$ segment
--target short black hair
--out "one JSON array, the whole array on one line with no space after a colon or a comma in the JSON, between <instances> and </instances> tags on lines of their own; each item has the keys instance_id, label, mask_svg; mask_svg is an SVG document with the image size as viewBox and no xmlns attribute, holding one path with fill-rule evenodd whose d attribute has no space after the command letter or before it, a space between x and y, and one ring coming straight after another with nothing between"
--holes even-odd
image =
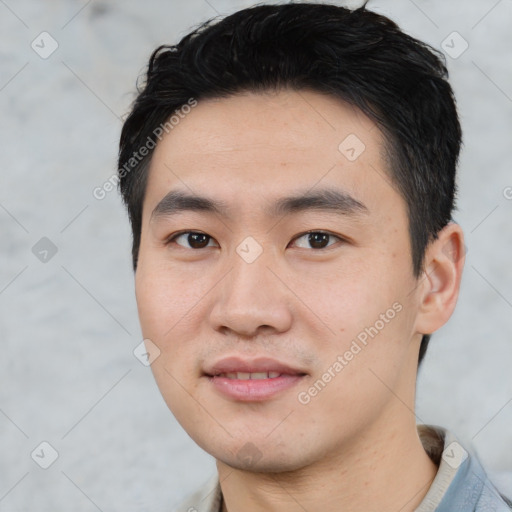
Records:
<instances>
[{"instance_id":1,"label":"short black hair","mask_svg":"<svg viewBox=\"0 0 512 512\"><path fill-rule=\"evenodd\" d=\"M455 177L462 136L455 101L443 55L428 45L402 32L392 20L366 9L366 4L354 10L329 4L291 2L279 5L257 5L234 13L220 20L210 19L182 38L178 44L160 46L151 54L145 78L121 131L118 166L119 187L129 215L133 234L132 259L136 271L141 232L142 209L150 160L153 153L155 134L180 108L202 98L221 98L243 92L265 92L285 89L310 90L329 95L358 108L378 125L384 137L386 160L390 180L405 200L408 212L413 271L416 278L422 274L426 247L450 221L455 204L456 185ZM425 354L430 336L424 334L419 353L419 365ZM141 147L150 148L142 158L139 153Z\"/></svg>"}]
</instances>

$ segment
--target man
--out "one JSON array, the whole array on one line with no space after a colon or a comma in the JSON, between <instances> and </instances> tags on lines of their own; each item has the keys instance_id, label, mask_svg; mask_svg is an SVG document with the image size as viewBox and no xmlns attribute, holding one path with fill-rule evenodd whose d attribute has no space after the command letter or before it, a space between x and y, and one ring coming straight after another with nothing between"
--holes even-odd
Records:
<instances>
[{"instance_id":1,"label":"man","mask_svg":"<svg viewBox=\"0 0 512 512\"><path fill-rule=\"evenodd\" d=\"M283 5L262 5L238 12L214 24L208 22L175 45L157 48L150 60L147 79L122 130L119 160L120 187L132 224L136 297L141 325L156 381L169 408L193 440L216 459L218 475L178 509L184 511L437 511L509 510L505 500L490 483L475 454L442 427L416 425L414 410L416 376L431 334L449 319L457 301L464 260L463 230L451 220L455 194L455 172L462 135L445 66L432 49L401 32L393 22L362 7L353 11L332 5L291 3Z\"/></svg>"}]
</instances>

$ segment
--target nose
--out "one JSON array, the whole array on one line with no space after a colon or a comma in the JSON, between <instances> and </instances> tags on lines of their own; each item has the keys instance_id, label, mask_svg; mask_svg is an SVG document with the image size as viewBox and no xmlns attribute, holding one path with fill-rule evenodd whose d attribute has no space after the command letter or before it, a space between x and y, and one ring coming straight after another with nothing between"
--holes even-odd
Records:
<instances>
[{"instance_id":1,"label":"nose","mask_svg":"<svg viewBox=\"0 0 512 512\"><path fill-rule=\"evenodd\" d=\"M292 305L293 294L285 284L285 276L281 276L277 266L264 252L255 261L248 263L236 253L231 257L232 269L215 289L214 304L210 313L210 321L214 329L224 334L231 332L238 336L249 337L257 336L262 331L286 332L291 326L293 317Z\"/></svg>"}]
</instances>

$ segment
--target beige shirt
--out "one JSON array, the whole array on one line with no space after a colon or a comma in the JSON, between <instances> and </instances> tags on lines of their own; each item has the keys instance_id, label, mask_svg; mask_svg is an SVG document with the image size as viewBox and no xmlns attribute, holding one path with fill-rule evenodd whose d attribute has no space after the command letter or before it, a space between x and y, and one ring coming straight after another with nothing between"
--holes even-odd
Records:
<instances>
[{"instance_id":1,"label":"beige shirt","mask_svg":"<svg viewBox=\"0 0 512 512\"><path fill-rule=\"evenodd\" d=\"M431 425L417 425L419 436L425 450L432 460L438 467L438 471L427 493L415 512L433 512L439 507L463 462L469 455L452 433L440 427ZM222 493L217 474L179 506L174 512L222 512ZM459 508L460 503L452 507L449 502L450 497L448 495L444 502L443 509L452 510L481 510L466 502L468 507ZM486 510L510 510L507 508L486 508ZM488 483L487 487L492 486Z\"/></svg>"}]
</instances>

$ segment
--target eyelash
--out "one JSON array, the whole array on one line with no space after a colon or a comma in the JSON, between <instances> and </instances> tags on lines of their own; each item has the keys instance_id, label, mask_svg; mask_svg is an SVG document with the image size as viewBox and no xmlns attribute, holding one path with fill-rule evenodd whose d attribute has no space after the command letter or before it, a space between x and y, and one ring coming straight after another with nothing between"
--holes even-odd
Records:
<instances>
[{"instance_id":1,"label":"eyelash","mask_svg":"<svg viewBox=\"0 0 512 512\"><path fill-rule=\"evenodd\" d=\"M335 238L342 242L346 242L347 241L343 238L330 232L321 230L311 230L296 236L292 241L299 239L307 235L312 234L319 234L326 235L330 237ZM182 231L172 235L165 240L165 245L169 245L182 235L187 234L197 234L204 235L209 238L209 241L214 239L211 236L199 231ZM320 251L328 249L335 244L330 244L325 247L319 248L311 248L311 250L316 251ZM196 251L207 248L208 246L199 249L191 248L189 249ZM181 246L184 249L188 249L188 248Z\"/></svg>"}]
</instances>

